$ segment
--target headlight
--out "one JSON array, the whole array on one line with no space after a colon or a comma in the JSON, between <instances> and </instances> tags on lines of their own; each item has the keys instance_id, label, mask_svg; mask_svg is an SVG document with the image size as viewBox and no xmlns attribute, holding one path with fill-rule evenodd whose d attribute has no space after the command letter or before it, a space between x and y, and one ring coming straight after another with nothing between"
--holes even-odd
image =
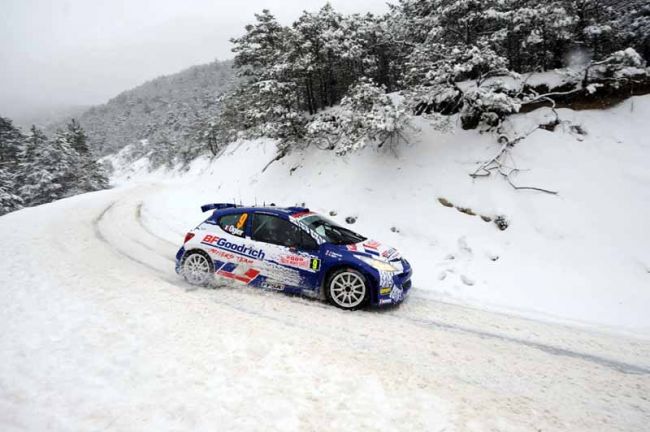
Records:
<instances>
[{"instance_id":1,"label":"headlight","mask_svg":"<svg viewBox=\"0 0 650 432\"><path fill-rule=\"evenodd\" d=\"M399 271L395 267L388 263L375 259L368 257L359 256L358 258L374 268L380 271L391 272L395 272Z\"/></svg>"}]
</instances>

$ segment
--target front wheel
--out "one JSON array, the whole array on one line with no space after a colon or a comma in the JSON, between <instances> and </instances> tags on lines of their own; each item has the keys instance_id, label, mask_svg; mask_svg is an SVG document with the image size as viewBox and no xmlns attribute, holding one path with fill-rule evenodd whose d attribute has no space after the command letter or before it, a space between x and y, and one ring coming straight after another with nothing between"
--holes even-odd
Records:
<instances>
[{"instance_id":1,"label":"front wheel","mask_svg":"<svg viewBox=\"0 0 650 432\"><path fill-rule=\"evenodd\" d=\"M198 252L192 252L184 257L182 263L181 272L186 281L192 285L203 286L207 285L212 275L212 264L208 257L202 253Z\"/></svg>"},{"instance_id":2,"label":"front wheel","mask_svg":"<svg viewBox=\"0 0 650 432\"><path fill-rule=\"evenodd\" d=\"M326 294L329 302L342 309L349 310L355 310L361 308L368 302L369 296L369 289L367 281L364 275L353 269L343 269L334 273L329 279L326 285Z\"/></svg>"}]
</instances>

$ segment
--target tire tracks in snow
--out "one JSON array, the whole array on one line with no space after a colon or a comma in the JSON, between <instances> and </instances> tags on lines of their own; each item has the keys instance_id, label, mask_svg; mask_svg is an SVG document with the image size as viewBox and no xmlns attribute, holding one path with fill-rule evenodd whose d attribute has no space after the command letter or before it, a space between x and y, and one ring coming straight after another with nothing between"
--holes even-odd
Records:
<instances>
[{"instance_id":1,"label":"tire tracks in snow","mask_svg":"<svg viewBox=\"0 0 650 432\"><path fill-rule=\"evenodd\" d=\"M609 368L624 374L643 375L650 375L650 368L586 353L579 352L555 346L532 341L493 332L479 330L455 324L450 324L439 321L427 319L402 316L397 319L405 320L420 325L477 336L483 339L492 339L515 344L538 350L552 355L577 359L593 363L603 367ZM396 314L390 314L392 317Z\"/></svg>"},{"instance_id":2,"label":"tire tracks in snow","mask_svg":"<svg viewBox=\"0 0 650 432\"><path fill-rule=\"evenodd\" d=\"M628 375L650 375L650 367L613 359L603 356L574 350L505 334L438 320L406 315L389 310L377 310L370 313L377 313L393 320L406 322L422 328L439 330L476 337L485 340L492 340L536 350L553 356L573 359L590 363ZM93 228L96 237L115 253L155 273L156 277L174 286L181 288L185 291L196 291L173 276L161 275L162 270L125 251L110 242L101 230L100 225L109 212L114 208L118 201L112 201L93 221ZM251 309L239 304L210 296L211 302L230 308L239 312L273 321L290 327L306 329L316 332L312 327L302 326L293 321ZM136 203L135 219L139 228L149 236L172 247L174 246L171 242L153 233L146 225L142 219L142 211L143 201ZM131 239L137 244L170 262L175 263L169 256L137 239ZM304 306L313 307L329 311L329 305L299 302ZM434 300L418 298L432 304L445 305ZM329 332L323 331L321 335L332 336ZM293 303L299 303L290 297L286 298ZM354 343L369 344L358 340ZM244 294L239 290L238 295ZM247 297L253 293L246 293Z\"/></svg>"}]
</instances>

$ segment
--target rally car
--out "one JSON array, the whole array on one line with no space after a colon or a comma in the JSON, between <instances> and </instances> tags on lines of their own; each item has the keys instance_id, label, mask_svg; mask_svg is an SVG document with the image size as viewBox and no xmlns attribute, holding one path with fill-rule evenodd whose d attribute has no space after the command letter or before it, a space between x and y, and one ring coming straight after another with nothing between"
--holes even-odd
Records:
<instances>
[{"instance_id":1,"label":"rally car","mask_svg":"<svg viewBox=\"0 0 650 432\"><path fill-rule=\"evenodd\" d=\"M210 217L186 235L183 245L176 255L176 271L192 285L208 285L215 277L260 288L321 298L342 309L355 310L370 304L377 305L400 304L411 287L412 270L409 263L394 249L360 235L306 208L296 207L245 207L232 204L208 204L201 208L203 212L212 211Z\"/></svg>"}]
</instances>

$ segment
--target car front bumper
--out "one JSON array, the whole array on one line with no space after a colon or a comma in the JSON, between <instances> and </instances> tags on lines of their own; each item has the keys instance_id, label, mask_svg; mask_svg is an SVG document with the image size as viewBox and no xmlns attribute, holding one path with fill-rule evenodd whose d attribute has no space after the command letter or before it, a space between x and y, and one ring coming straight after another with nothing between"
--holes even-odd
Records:
<instances>
[{"instance_id":1,"label":"car front bumper","mask_svg":"<svg viewBox=\"0 0 650 432\"><path fill-rule=\"evenodd\" d=\"M412 285L411 279L412 275L412 268L406 259L402 259L402 263L403 271L397 274L391 274L390 277L386 277L386 275L380 276L380 285L378 293L376 305L381 306L399 304L403 302L410 290Z\"/></svg>"}]
</instances>

